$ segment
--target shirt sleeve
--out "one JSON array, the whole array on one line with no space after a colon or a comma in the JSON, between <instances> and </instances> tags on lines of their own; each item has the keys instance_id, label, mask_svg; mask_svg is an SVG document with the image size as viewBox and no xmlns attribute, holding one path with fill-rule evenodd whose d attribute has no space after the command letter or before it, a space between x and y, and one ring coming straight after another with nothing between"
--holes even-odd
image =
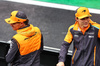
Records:
<instances>
[{"instance_id":1,"label":"shirt sleeve","mask_svg":"<svg viewBox=\"0 0 100 66\"><path fill-rule=\"evenodd\" d=\"M70 44L64 41L63 40L61 47L59 55L59 61L57 62L65 62L66 56L67 55Z\"/></svg>"},{"instance_id":2,"label":"shirt sleeve","mask_svg":"<svg viewBox=\"0 0 100 66\"><path fill-rule=\"evenodd\" d=\"M18 47L16 41L13 39L12 38L10 45L10 47L6 56L6 62L11 63L13 61L18 50Z\"/></svg>"},{"instance_id":3,"label":"shirt sleeve","mask_svg":"<svg viewBox=\"0 0 100 66\"><path fill-rule=\"evenodd\" d=\"M68 52L68 50L73 38L71 33L69 29L68 31L63 42L62 43L59 55L59 62L65 62L66 56Z\"/></svg>"}]
</instances>

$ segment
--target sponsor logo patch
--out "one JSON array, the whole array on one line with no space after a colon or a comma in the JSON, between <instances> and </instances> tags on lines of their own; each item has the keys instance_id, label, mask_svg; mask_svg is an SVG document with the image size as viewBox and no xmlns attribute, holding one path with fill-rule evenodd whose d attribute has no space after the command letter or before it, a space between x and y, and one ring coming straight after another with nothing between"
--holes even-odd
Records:
<instances>
[{"instance_id":1,"label":"sponsor logo patch","mask_svg":"<svg viewBox=\"0 0 100 66\"><path fill-rule=\"evenodd\" d=\"M94 38L94 36L87 36L90 38Z\"/></svg>"}]
</instances>

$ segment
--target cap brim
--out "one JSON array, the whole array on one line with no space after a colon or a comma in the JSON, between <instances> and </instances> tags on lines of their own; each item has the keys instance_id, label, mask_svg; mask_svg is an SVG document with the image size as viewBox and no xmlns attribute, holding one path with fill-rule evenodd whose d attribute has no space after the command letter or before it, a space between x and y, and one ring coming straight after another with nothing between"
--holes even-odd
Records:
<instances>
[{"instance_id":1,"label":"cap brim","mask_svg":"<svg viewBox=\"0 0 100 66\"><path fill-rule=\"evenodd\" d=\"M81 17L77 17L80 19L87 17L91 17L93 15L88 14L90 15L85 15Z\"/></svg>"},{"instance_id":2,"label":"cap brim","mask_svg":"<svg viewBox=\"0 0 100 66\"><path fill-rule=\"evenodd\" d=\"M16 23L16 21L14 21L9 18L8 18L4 20L7 21L5 22L9 24Z\"/></svg>"}]
</instances>

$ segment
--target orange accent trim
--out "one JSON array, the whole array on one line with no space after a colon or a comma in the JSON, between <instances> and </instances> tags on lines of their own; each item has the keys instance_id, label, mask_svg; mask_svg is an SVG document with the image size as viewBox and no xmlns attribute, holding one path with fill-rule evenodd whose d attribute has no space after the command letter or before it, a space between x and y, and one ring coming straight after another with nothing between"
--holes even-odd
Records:
<instances>
[{"instance_id":1,"label":"orange accent trim","mask_svg":"<svg viewBox=\"0 0 100 66\"><path fill-rule=\"evenodd\" d=\"M68 29L68 31L64 39L64 41L69 42L67 43L71 43L73 38L72 33L71 35L70 29L74 27L74 25L71 25Z\"/></svg>"},{"instance_id":2,"label":"orange accent trim","mask_svg":"<svg viewBox=\"0 0 100 66\"><path fill-rule=\"evenodd\" d=\"M72 34L71 33L69 29L64 39L64 41L69 42L67 43L71 43L73 38Z\"/></svg>"},{"instance_id":3,"label":"orange accent trim","mask_svg":"<svg viewBox=\"0 0 100 66\"><path fill-rule=\"evenodd\" d=\"M96 56L96 45L94 48L94 66L95 66L95 62Z\"/></svg>"},{"instance_id":4,"label":"orange accent trim","mask_svg":"<svg viewBox=\"0 0 100 66\"><path fill-rule=\"evenodd\" d=\"M75 50L75 51L72 57L72 64L74 64L74 59L77 49L76 47Z\"/></svg>"},{"instance_id":5,"label":"orange accent trim","mask_svg":"<svg viewBox=\"0 0 100 66\"><path fill-rule=\"evenodd\" d=\"M98 32L98 36L100 39L100 28Z\"/></svg>"}]
</instances>

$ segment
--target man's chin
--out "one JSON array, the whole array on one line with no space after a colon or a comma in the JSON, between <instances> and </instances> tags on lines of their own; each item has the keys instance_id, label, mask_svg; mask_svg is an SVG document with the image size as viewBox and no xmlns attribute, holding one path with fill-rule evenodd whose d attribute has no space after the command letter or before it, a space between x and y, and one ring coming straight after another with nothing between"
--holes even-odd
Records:
<instances>
[{"instance_id":1,"label":"man's chin","mask_svg":"<svg viewBox=\"0 0 100 66\"><path fill-rule=\"evenodd\" d=\"M15 31L16 31L16 29L12 29Z\"/></svg>"},{"instance_id":2,"label":"man's chin","mask_svg":"<svg viewBox=\"0 0 100 66\"><path fill-rule=\"evenodd\" d=\"M88 25L84 25L84 27L88 27Z\"/></svg>"}]
</instances>

